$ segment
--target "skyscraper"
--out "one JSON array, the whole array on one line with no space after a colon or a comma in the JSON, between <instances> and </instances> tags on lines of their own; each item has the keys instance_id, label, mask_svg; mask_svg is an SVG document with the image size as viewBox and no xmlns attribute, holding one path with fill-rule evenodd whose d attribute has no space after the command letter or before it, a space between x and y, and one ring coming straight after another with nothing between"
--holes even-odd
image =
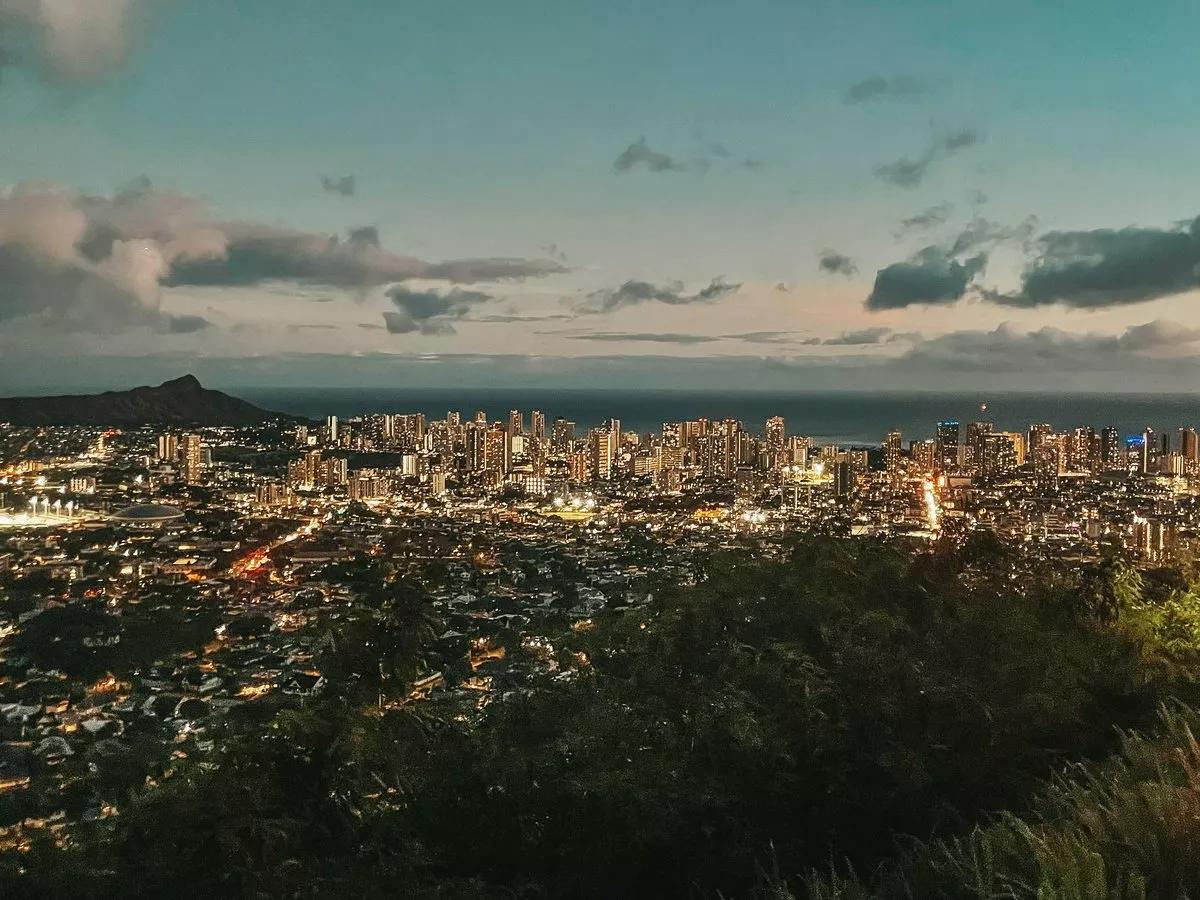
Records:
<instances>
[{"instance_id":1,"label":"skyscraper","mask_svg":"<svg viewBox=\"0 0 1200 900\"><path fill-rule=\"evenodd\" d=\"M937 423L936 438L938 467L943 472L955 471L958 467L959 457L960 425L958 421L949 420Z\"/></svg>"},{"instance_id":2,"label":"skyscraper","mask_svg":"<svg viewBox=\"0 0 1200 900\"><path fill-rule=\"evenodd\" d=\"M782 417L776 416L766 420L765 431L765 438L768 449L775 451L782 450L785 441L786 433L785 423Z\"/></svg>"},{"instance_id":3,"label":"skyscraper","mask_svg":"<svg viewBox=\"0 0 1200 900\"><path fill-rule=\"evenodd\" d=\"M1029 456L1032 457L1036 452L1040 443L1054 432L1050 423L1039 423L1030 425L1027 446Z\"/></svg>"},{"instance_id":4,"label":"skyscraper","mask_svg":"<svg viewBox=\"0 0 1200 900\"><path fill-rule=\"evenodd\" d=\"M512 436L518 436L524 434L524 420L523 413L518 410L511 410L509 414L508 427L508 433Z\"/></svg>"},{"instance_id":5,"label":"skyscraper","mask_svg":"<svg viewBox=\"0 0 1200 900\"><path fill-rule=\"evenodd\" d=\"M617 437L610 429L598 428L589 432L588 440L589 460L589 467L594 479L599 480L606 480L611 477L612 462L616 454Z\"/></svg>"},{"instance_id":6,"label":"skyscraper","mask_svg":"<svg viewBox=\"0 0 1200 900\"><path fill-rule=\"evenodd\" d=\"M196 434L186 434L182 436L181 453L182 458L181 473L185 482L189 484L197 484L201 481L203 466L203 456L200 436Z\"/></svg>"},{"instance_id":7,"label":"skyscraper","mask_svg":"<svg viewBox=\"0 0 1200 900\"><path fill-rule=\"evenodd\" d=\"M982 474L987 436L993 432L993 423L976 421L968 423L966 433L967 467L974 474Z\"/></svg>"},{"instance_id":8,"label":"skyscraper","mask_svg":"<svg viewBox=\"0 0 1200 900\"><path fill-rule=\"evenodd\" d=\"M575 423L558 416L554 421L551 434L551 446L557 452L565 452L569 449L575 438Z\"/></svg>"},{"instance_id":9,"label":"skyscraper","mask_svg":"<svg viewBox=\"0 0 1200 900\"><path fill-rule=\"evenodd\" d=\"M176 436L172 434L164 434L159 437L157 443L158 460L172 463L178 456L178 440Z\"/></svg>"},{"instance_id":10,"label":"skyscraper","mask_svg":"<svg viewBox=\"0 0 1200 900\"><path fill-rule=\"evenodd\" d=\"M910 442L910 452L914 465L920 474L931 474L937 469L938 451L937 442L932 439Z\"/></svg>"},{"instance_id":11,"label":"skyscraper","mask_svg":"<svg viewBox=\"0 0 1200 900\"><path fill-rule=\"evenodd\" d=\"M1121 437L1118 428L1110 425L1102 429L1100 439L1100 462L1102 471L1116 471L1125 467L1121 452Z\"/></svg>"},{"instance_id":12,"label":"skyscraper","mask_svg":"<svg viewBox=\"0 0 1200 900\"><path fill-rule=\"evenodd\" d=\"M887 436L884 446L884 458L886 471L889 483L893 491L899 491L903 486L905 474L903 464L904 460L902 450L902 433L898 431L890 431Z\"/></svg>"},{"instance_id":13,"label":"skyscraper","mask_svg":"<svg viewBox=\"0 0 1200 900\"><path fill-rule=\"evenodd\" d=\"M1178 432L1179 446L1179 451L1181 455L1185 460L1194 463L1200 460L1200 443L1198 443L1197 431L1193 428L1185 427L1181 427Z\"/></svg>"},{"instance_id":14,"label":"skyscraper","mask_svg":"<svg viewBox=\"0 0 1200 900\"><path fill-rule=\"evenodd\" d=\"M504 475L512 470L512 448L511 436L498 421L486 433L484 471Z\"/></svg>"},{"instance_id":15,"label":"skyscraper","mask_svg":"<svg viewBox=\"0 0 1200 900\"><path fill-rule=\"evenodd\" d=\"M542 440L545 436L545 413L539 410L534 410L531 414L531 425L530 429L531 437L535 440Z\"/></svg>"}]
</instances>

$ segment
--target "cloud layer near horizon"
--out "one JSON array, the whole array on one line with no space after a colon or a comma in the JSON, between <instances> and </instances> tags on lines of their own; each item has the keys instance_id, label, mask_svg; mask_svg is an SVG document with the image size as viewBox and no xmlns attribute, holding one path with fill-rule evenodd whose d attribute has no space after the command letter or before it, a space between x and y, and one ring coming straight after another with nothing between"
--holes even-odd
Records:
<instances>
[{"instance_id":1,"label":"cloud layer near horizon","mask_svg":"<svg viewBox=\"0 0 1200 900\"><path fill-rule=\"evenodd\" d=\"M155 189L143 178L111 197L96 197L47 186L23 184L0 194L0 320L33 320L54 328L110 334L142 326L165 332L192 331L206 326L202 318L169 316L160 309L163 286L229 287L285 282L358 290L419 278L464 283L533 277L564 271L562 264L553 261L504 258L464 259L432 263L384 250L374 227L354 228L346 239L245 222L224 222L212 219L203 203L195 198Z\"/></svg>"}]
</instances>

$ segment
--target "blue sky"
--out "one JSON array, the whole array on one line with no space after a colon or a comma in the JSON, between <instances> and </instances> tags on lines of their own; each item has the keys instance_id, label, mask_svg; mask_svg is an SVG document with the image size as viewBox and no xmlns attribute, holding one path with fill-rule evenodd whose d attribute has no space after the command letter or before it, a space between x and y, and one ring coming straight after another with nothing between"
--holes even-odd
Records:
<instances>
[{"instance_id":1,"label":"blue sky","mask_svg":"<svg viewBox=\"0 0 1200 900\"><path fill-rule=\"evenodd\" d=\"M1200 109L1193 35L1200 32L1200 5L1172 0L1091 3L798 0L610 2L281 0L0 0L0 46L12 59L0 76L0 186L52 185L86 211L89 233L111 214L78 198L107 197L143 175L142 191L197 198L187 212L189 233L231 222L324 236L372 225L382 250L428 262L499 257L558 262L520 280L440 279L409 269L355 287L264 269L249 283L190 283L176 272L180 222L123 224L121 237L168 258L158 279L123 258L74 260L82 275L135 296L119 317L98 322L94 300L62 301L60 283L22 268L5 292L4 244L30 223L29 203L0 204L0 377L22 390L83 385L218 359L250 359L266 381L319 383L328 356L391 358L407 372L414 358L505 360L495 375L549 357L566 383L579 356L619 357L652 371L676 358L675 378L697 357L782 361L832 385L903 373L912 386L943 386L947 379L1004 377L1014 387L1046 385L1028 364L1054 352L1087 384L1151 387L1171 365L1195 352L1188 246L1166 263L1185 275L1144 273L1130 294L1128 271L1155 265L1157 247L1179 245L1175 224L1200 213L1190 185ZM989 375L956 370L953 358L917 364L954 335L992 335L988 347L1003 349ZM878 170L927 155L923 176L897 186ZM1152 228L1146 240L1096 247L1098 229ZM26 348L44 336L63 353L61 365L25 361ZM1065 231L1088 237L1047 263L1044 235ZM989 225L988 240L947 256L972 221ZM1041 267L1061 294L1041 295L1022 273ZM321 176L355 176L352 196L322 189ZM1094 368L1070 355L1084 337L1100 348ZM901 222L933 208L943 223L904 231ZM957 280L965 264L963 289L928 293L929 278ZM28 10L56 4L64 18L48 25ZM827 248L848 259L838 272L817 264ZM613 167L630 146L643 147L628 172ZM1110 342L1148 322L1160 325L1123 345ZM120 57L102 44L111 33L123 38ZM628 282L653 284L656 291L619 293ZM422 293L420 311L392 295ZM716 278L731 290L701 293ZM102 59L80 74L76 60ZM871 343L844 340L874 330Z\"/></svg>"}]
</instances>

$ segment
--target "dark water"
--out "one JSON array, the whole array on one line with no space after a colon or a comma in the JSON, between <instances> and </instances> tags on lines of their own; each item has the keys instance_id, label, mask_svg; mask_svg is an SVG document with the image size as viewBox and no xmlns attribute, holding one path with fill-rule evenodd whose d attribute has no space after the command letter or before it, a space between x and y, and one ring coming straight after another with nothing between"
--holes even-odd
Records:
<instances>
[{"instance_id":1,"label":"dark water","mask_svg":"<svg viewBox=\"0 0 1200 900\"><path fill-rule=\"evenodd\" d=\"M888 393L844 392L815 393L541 390L280 389L250 388L231 392L265 408L317 418L332 414L343 418L372 413L424 413L431 418L443 418L448 410L460 411L466 420L482 409L493 420L504 418L511 408L525 411L527 428L531 409L544 411L548 425L558 415L576 422L580 430L611 418L620 418L622 430L659 431L663 422L700 418L741 420L751 432L761 433L767 417L784 416L788 433L810 435L821 443L880 444L888 430L901 429L906 440L932 437L936 422L953 418L963 423L980 419L993 422L998 430L1026 430L1031 423L1048 422L1060 431L1088 424L1096 429L1115 424L1123 434L1141 433L1148 425L1161 432L1200 424L1200 396L1169 394L1078 394Z\"/></svg>"}]
</instances>

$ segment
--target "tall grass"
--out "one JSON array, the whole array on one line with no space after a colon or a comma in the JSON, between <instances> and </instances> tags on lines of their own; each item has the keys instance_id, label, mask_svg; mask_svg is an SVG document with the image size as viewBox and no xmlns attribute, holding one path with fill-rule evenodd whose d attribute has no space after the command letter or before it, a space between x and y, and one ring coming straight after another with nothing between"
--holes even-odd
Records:
<instances>
[{"instance_id":1,"label":"tall grass","mask_svg":"<svg viewBox=\"0 0 1200 900\"><path fill-rule=\"evenodd\" d=\"M1200 712L1182 706L1160 712L1161 727L1152 734L1124 733L1119 752L1103 763L1074 765L1050 783L1027 818L1005 815L958 840L913 844L894 862L865 877L850 873L811 873L792 891L778 879L764 884L763 896L797 896L811 900L1186 900L1200 897L1200 747L1194 735L1200 730Z\"/></svg>"}]
</instances>

